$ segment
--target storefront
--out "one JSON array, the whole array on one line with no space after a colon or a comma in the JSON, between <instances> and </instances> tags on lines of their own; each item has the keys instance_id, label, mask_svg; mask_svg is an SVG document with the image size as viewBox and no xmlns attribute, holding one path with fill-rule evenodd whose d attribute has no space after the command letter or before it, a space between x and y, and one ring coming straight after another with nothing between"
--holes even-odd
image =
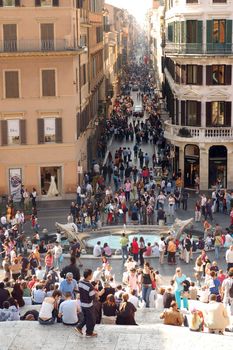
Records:
<instances>
[{"instance_id":1,"label":"storefront","mask_svg":"<svg viewBox=\"0 0 233 350\"><path fill-rule=\"evenodd\" d=\"M49 197L56 197L62 194L62 167L58 167L54 166L55 167L41 167L40 170L41 193L41 195Z\"/></svg>"},{"instance_id":2,"label":"storefront","mask_svg":"<svg viewBox=\"0 0 233 350\"><path fill-rule=\"evenodd\" d=\"M214 188L218 182L223 188L227 188L227 148L224 146L211 146L209 150L209 188Z\"/></svg>"},{"instance_id":3,"label":"storefront","mask_svg":"<svg viewBox=\"0 0 233 350\"><path fill-rule=\"evenodd\" d=\"M184 151L184 186L188 188L194 188L195 186L195 179L197 175L199 178L199 170L200 154L199 147L195 145L186 145Z\"/></svg>"}]
</instances>

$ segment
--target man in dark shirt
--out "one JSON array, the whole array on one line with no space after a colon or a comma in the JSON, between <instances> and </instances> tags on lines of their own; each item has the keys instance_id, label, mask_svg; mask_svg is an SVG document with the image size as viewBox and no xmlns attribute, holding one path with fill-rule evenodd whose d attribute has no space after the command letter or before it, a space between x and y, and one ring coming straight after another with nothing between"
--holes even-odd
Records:
<instances>
[{"instance_id":1,"label":"man in dark shirt","mask_svg":"<svg viewBox=\"0 0 233 350\"><path fill-rule=\"evenodd\" d=\"M22 266L21 271L21 276L24 278L27 274L27 272L29 268L29 262L28 258L25 257L21 254L19 254L18 257L20 262Z\"/></svg>"},{"instance_id":2,"label":"man in dark shirt","mask_svg":"<svg viewBox=\"0 0 233 350\"><path fill-rule=\"evenodd\" d=\"M71 256L70 261L71 262L70 265L65 266L62 270L60 274L60 275L63 279L69 271L70 272L73 274L73 278L78 282L80 279L80 271L76 264L76 260L75 256Z\"/></svg>"},{"instance_id":3,"label":"man in dark shirt","mask_svg":"<svg viewBox=\"0 0 233 350\"><path fill-rule=\"evenodd\" d=\"M91 282L93 275L92 269L88 269L84 271L83 276L85 278L78 283L78 288L80 295L80 300L82 311L84 317L75 329L76 331L82 335L82 329L86 324L86 336L89 337L94 337L98 335L94 331L95 323L96 323L95 319L94 302L96 292Z\"/></svg>"},{"instance_id":4,"label":"man in dark shirt","mask_svg":"<svg viewBox=\"0 0 233 350\"><path fill-rule=\"evenodd\" d=\"M5 300L6 302L10 296L10 295L8 290L4 288L5 286L3 282L0 282L0 308L3 308L3 304Z\"/></svg>"},{"instance_id":5,"label":"man in dark shirt","mask_svg":"<svg viewBox=\"0 0 233 350\"><path fill-rule=\"evenodd\" d=\"M170 288L168 288L167 291L166 290L163 296L163 305L165 309L166 307L166 309L170 308L172 300L173 301L175 301L175 296L172 292L172 289Z\"/></svg>"},{"instance_id":6,"label":"man in dark shirt","mask_svg":"<svg viewBox=\"0 0 233 350\"><path fill-rule=\"evenodd\" d=\"M74 239L73 243L70 248L71 251L71 255L76 257L77 258L79 262L79 266L81 267L84 265L81 262L80 258L81 254L81 250L80 243L76 240L78 239Z\"/></svg>"}]
</instances>

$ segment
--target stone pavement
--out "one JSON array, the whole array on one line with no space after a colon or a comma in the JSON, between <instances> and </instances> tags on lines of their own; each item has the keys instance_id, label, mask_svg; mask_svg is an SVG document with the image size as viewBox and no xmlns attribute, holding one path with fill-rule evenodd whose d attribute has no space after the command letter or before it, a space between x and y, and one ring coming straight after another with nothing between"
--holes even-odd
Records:
<instances>
[{"instance_id":1,"label":"stone pavement","mask_svg":"<svg viewBox=\"0 0 233 350\"><path fill-rule=\"evenodd\" d=\"M165 326L161 324L153 325L128 326L106 325L97 325L96 330L99 336L95 338L85 338L75 333L74 328L58 324L50 326L40 326L37 322L25 321L19 321L17 322L4 322L0 324L0 350L40 350L44 349L53 350L89 350L92 348L96 350L169 350L186 350L190 348L197 350L203 349L208 350L218 349L231 350L232 346L233 337L232 333L226 333L224 336L205 333L190 332L188 328L180 327Z\"/></svg>"}]
</instances>

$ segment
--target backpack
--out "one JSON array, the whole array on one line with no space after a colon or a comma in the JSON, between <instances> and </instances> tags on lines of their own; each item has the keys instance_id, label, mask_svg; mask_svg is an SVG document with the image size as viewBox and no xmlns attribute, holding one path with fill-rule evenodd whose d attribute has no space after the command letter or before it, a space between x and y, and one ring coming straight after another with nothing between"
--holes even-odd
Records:
<instances>
[{"instance_id":1,"label":"backpack","mask_svg":"<svg viewBox=\"0 0 233 350\"><path fill-rule=\"evenodd\" d=\"M233 282L229 290L229 294L230 298L233 298Z\"/></svg>"}]
</instances>

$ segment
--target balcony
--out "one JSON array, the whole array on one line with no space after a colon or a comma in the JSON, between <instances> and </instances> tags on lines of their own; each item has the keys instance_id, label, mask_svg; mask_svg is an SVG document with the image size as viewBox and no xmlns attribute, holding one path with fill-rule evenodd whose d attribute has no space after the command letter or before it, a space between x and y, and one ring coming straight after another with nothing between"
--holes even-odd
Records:
<instances>
[{"instance_id":1,"label":"balcony","mask_svg":"<svg viewBox=\"0 0 233 350\"><path fill-rule=\"evenodd\" d=\"M232 55L233 53L233 44L231 43L220 44L216 43L211 44L191 43L166 43L165 48L165 52L183 55L200 55L198 54L205 55Z\"/></svg>"},{"instance_id":2,"label":"balcony","mask_svg":"<svg viewBox=\"0 0 233 350\"><path fill-rule=\"evenodd\" d=\"M82 49L76 44L78 43L70 42L73 40L62 39L58 39L56 40L17 40L0 41L0 53L7 53L30 52L41 52L62 51L78 51Z\"/></svg>"},{"instance_id":3,"label":"balcony","mask_svg":"<svg viewBox=\"0 0 233 350\"><path fill-rule=\"evenodd\" d=\"M88 10L84 9L80 8L82 9L79 9L80 17L80 23L83 24L90 24L89 15L89 14Z\"/></svg>"},{"instance_id":4,"label":"balcony","mask_svg":"<svg viewBox=\"0 0 233 350\"><path fill-rule=\"evenodd\" d=\"M206 143L217 142L232 141L233 137L233 127L199 127L183 126L171 124L169 121L165 121L165 136L167 139L186 142L204 142ZM185 128L188 135L181 136L180 130Z\"/></svg>"}]
</instances>

